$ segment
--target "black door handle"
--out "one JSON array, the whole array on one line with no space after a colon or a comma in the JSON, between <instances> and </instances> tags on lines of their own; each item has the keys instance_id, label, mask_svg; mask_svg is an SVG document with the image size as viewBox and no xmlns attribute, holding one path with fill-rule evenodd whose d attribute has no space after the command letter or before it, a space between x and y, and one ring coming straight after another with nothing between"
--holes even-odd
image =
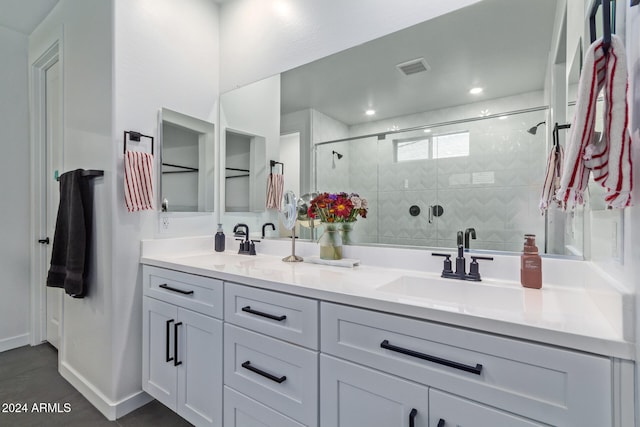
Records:
<instances>
[{"instance_id":1,"label":"black door handle","mask_svg":"<svg viewBox=\"0 0 640 427\"><path fill-rule=\"evenodd\" d=\"M165 347L166 362L170 362L170 361L174 360L174 358L170 356L170 325L175 321L172 319L166 321L166 349Z\"/></svg>"},{"instance_id":2,"label":"black door handle","mask_svg":"<svg viewBox=\"0 0 640 427\"><path fill-rule=\"evenodd\" d=\"M445 420L441 418L440 420L439 418L439 421L437 425L437 427L445 427Z\"/></svg>"},{"instance_id":3,"label":"black door handle","mask_svg":"<svg viewBox=\"0 0 640 427\"><path fill-rule=\"evenodd\" d=\"M476 364L476 366L471 366L429 355L389 344L389 340L384 340L380 345L381 347L389 350L425 360L439 364L475 374L480 375L483 368L481 364Z\"/></svg>"},{"instance_id":4,"label":"black door handle","mask_svg":"<svg viewBox=\"0 0 640 427\"><path fill-rule=\"evenodd\" d=\"M413 408L410 412L409 417L409 427L415 427L415 419L418 413L417 409Z\"/></svg>"},{"instance_id":5,"label":"black door handle","mask_svg":"<svg viewBox=\"0 0 640 427\"><path fill-rule=\"evenodd\" d=\"M39 238L38 243L43 244L48 244L46 245L50 244L50 240L49 237L44 238L46 239L40 239Z\"/></svg>"},{"instance_id":6,"label":"black door handle","mask_svg":"<svg viewBox=\"0 0 640 427\"><path fill-rule=\"evenodd\" d=\"M194 293L194 291L192 290L186 291L181 289L175 288L172 287L166 284L163 284L159 285L160 288L183 294L188 295L190 295Z\"/></svg>"},{"instance_id":7,"label":"black door handle","mask_svg":"<svg viewBox=\"0 0 640 427\"><path fill-rule=\"evenodd\" d=\"M174 324L174 366L178 366L182 364L182 361L178 361L178 327L182 325L182 322L178 322Z\"/></svg>"},{"instance_id":8,"label":"black door handle","mask_svg":"<svg viewBox=\"0 0 640 427\"><path fill-rule=\"evenodd\" d=\"M271 380L280 384L286 380L286 376L284 376L278 377L266 372L252 366L250 361L247 361L241 364L242 367L260 375Z\"/></svg>"},{"instance_id":9,"label":"black door handle","mask_svg":"<svg viewBox=\"0 0 640 427\"><path fill-rule=\"evenodd\" d=\"M285 315L277 316L259 311L251 309L251 307L250 306L246 306L241 309L241 310L249 313L267 318L278 321L282 321L286 319L288 317Z\"/></svg>"}]
</instances>

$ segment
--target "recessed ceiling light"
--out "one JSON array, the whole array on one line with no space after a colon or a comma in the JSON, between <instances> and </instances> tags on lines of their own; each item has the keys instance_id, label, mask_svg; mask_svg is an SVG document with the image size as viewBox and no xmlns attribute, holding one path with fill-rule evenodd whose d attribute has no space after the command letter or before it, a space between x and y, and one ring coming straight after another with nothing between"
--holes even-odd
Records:
<instances>
[{"instance_id":1,"label":"recessed ceiling light","mask_svg":"<svg viewBox=\"0 0 640 427\"><path fill-rule=\"evenodd\" d=\"M375 115L376 113L376 111L372 109L369 109L365 111L365 114L369 116Z\"/></svg>"},{"instance_id":2,"label":"recessed ceiling light","mask_svg":"<svg viewBox=\"0 0 640 427\"><path fill-rule=\"evenodd\" d=\"M430 133L431 131L431 129L424 129L425 134L426 133Z\"/></svg>"},{"instance_id":3,"label":"recessed ceiling light","mask_svg":"<svg viewBox=\"0 0 640 427\"><path fill-rule=\"evenodd\" d=\"M508 118L509 117L505 115L503 116L498 117L499 120L504 120Z\"/></svg>"},{"instance_id":4,"label":"recessed ceiling light","mask_svg":"<svg viewBox=\"0 0 640 427\"><path fill-rule=\"evenodd\" d=\"M470 89L469 93L472 94L478 94L482 93L483 89L484 88L479 87L475 87L471 89Z\"/></svg>"}]
</instances>

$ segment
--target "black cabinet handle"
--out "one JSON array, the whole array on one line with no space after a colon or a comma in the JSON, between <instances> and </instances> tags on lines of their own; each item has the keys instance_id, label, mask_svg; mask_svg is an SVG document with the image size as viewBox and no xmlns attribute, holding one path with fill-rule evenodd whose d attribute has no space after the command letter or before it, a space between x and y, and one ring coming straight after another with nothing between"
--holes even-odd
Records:
<instances>
[{"instance_id":1,"label":"black cabinet handle","mask_svg":"<svg viewBox=\"0 0 640 427\"><path fill-rule=\"evenodd\" d=\"M166 348L165 352L166 356L166 362L170 362L170 361L174 360L174 358L170 356L170 325L175 321L172 319L166 321Z\"/></svg>"},{"instance_id":2,"label":"black cabinet handle","mask_svg":"<svg viewBox=\"0 0 640 427\"><path fill-rule=\"evenodd\" d=\"M183 294L188 295L190 295L194 293L194 291L192 290L187 291L180 289L171 287L166 284L162 284L158 286L160 287L160 288Z\"/></svg>"},{"instance_id":3,"label":"black cabinet handle","mask_svg":"<svg viewBox=\"0 0 640 427\"><path fill-rule=\"evenodd\" d=\"M288 317L285 315L277 316L259 311L251 309L251 307L250 306L246 306L241 309L241 310L245 312L264 317L274 320L278 321L282 321L286 319Z\"/></svg>"},{"instance_id":4,"label":"black cabinet handle","mask_svg":"<svg viewBox=\"0 0 640 427\"><path fill-rule=\"evenodd\" d=\"M174 366L178 366L182 364L182 361L178 361L178 327L182 325L182 322L178 322L174 324Z\"/></svg>"},{"instance_id":5,"label":"black cabinet handle","mask_svg":"<svg viewBox=\"0 0 640 427\"><path fill-rule=\"evenodd\" d=\"M409 417L409 427L415 427L415 419L418 413L417 409L413 408L410 412Z\"/></svg>"},{"instance_id":6,"label":"black cabinet handle","mask_svg":"<svg viewBox=\"0 0 640 427\"><path fill-rule=\"evenodd\" d=\"M280 384L286 380L286 376L284 376L278 377L266 372L252 366L250 361L247 361L241 364L242 367L260 375L271 380Z\"/></svg>"},{"instance_id":7,"label":"black cabinet handle","mask_svg":"<svg viewBox=\"0 0 640 427\"><path fill-rule=\"evenodd\" d=\"M425 360L439 364L475 374L480 375L483 368L481 364L476 364L476 366L471 366L429 355L412 350L399 347L389 344L389 340L384 340L380 345L381 347L389 350Z\"/></svg>"},{"instance_id":8,"label":"black cabinet handle","mask_svg":"<svg viewBox=\"0 0 640 427\"><path fill-rule=\"evenodd\" d=\"M43 244L48 244L46 245L50 244L50 240L49 237L44 238L46 239L40 239L39 238L38 243Z\"/></svg>"},{"instance_id":9,"label":"black cabinet handle","mask_svg":"<svg viewBox=\"0 0 640 427\"><path fill-rule=\"evenodd\" d=\"M441 418L440 420L439 418L439 421L437 425L437 427L445 427L445 420Z\"/></svg>"}]
</instances>

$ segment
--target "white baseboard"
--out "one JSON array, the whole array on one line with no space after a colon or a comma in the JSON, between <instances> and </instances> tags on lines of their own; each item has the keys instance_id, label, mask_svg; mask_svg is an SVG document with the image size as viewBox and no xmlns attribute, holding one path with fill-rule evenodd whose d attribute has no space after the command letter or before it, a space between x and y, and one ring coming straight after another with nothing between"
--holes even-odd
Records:
<instances>
[{"instance_id":1,"label":"white baseboard","mask_svg":"<svg viewBox=\"0 0 640 427\"><path fill-rule=\"evenodd\" d=\"M75 370L63 361L59 365L59 371L61 375L110 421L113 421L142 406L154 399L142 390L131 395L119 401L115 402L108 398L98 389Z\"/></svg>"},{"instance_id":2,"label":"white baseboard","mask_svg":"<svg viewBox=\"0 0 640 427\"><path fill-rule=\"evenodd\" d=\"M20 347L25 346L30 344L30 336L28 333L22 335L1 339L0 340L0 352L2 352Z\"/></svg>"}]
</instances>

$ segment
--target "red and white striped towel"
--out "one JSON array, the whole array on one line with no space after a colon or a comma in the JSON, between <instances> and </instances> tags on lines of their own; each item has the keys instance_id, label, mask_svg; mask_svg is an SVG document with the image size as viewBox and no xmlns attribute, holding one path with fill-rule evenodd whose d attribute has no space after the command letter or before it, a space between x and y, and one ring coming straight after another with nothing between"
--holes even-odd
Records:
<instances>
[{"instance_id":1,"label":"red and white striped towel","mask_svg":"<svg viewBox=\"0 0 640 427\"><path fill-rule=\"evenodd\" d=\"M571 128L560 187L556 195L565 208L583 203L583 193L587 186L589 174L593 173L594 180L605 188L605 201L609 207L622 208L631 205L632 175L631 140L628 129L628 114L627 93L628 87L627 68L624 45L618 36L612 35L611 43L606 56L602 48L603 43L602 39L596 41L587 50L578 88L576 111ZM594 133L597 96L604 87L604 98L603 120L604 126L601 139L597 141Z\"/></svg>"},{"instance_id":2,"label":"red and white striped towel","mask_svg":"<svg viewBox=\"0 0 640 427\"><path fill-rule=\"evenodd\" d=\"M563 148L556 149L556 147L552 147L548 160L544 184L543 187L539 207L543 215L552 203L555 202L559 205L559 201L555 199L555 194L560 186L560 178L562 175L563 153Z\"/></svg>"},{"instance_id":3,"label":"red and white striped towel","mask_svg":"<svg viewBox=\"0 0 640 427\"><path fill-rule=\"evenodd\" d=\"M276 209L280 210L283 194L284 182L284 178L283 174L271 173L268 179L267 188L266 209Z\"/></svg>"},{"instance_id":4,"label":"red and white striped towel","mask_svg":"<svg viewBox=\"0 0 640 427\"><path fill-rule=\"evenodd\" d=\"M148 153L127 150L124 157L124 183L125 203L129 212L134 212L144 210L153 210L153 156Z\"/></svg>"}]
</instances>

